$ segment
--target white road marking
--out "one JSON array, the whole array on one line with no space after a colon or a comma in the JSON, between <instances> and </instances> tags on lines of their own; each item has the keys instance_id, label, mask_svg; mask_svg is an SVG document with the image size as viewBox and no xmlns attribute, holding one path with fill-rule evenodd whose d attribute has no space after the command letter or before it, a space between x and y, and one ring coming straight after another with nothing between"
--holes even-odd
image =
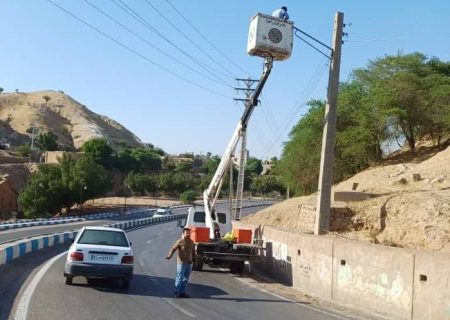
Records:
<instances>
[{"instance_id":1,"label":"white road marking","mask_svg":"<svg viewBox=\"0 0 450 320\"><path fill-rule=\"evenodd\" d=\"M37 286L45 274L55 261L59 259L63 255L67 254L67 250L49 260L37 273L30 282L24 292L18 304L14 318L16 320L26 320L27 318L28 308L33 294Z\"/></svg>"},{"instance_id":2,"label":"white road marking","mask_svg":"<svg viewBox=\"0 0 450 320\"><path fill-rule=\"evenodd\" d=\"M157 233L157 236L162 236L164 234L162 233Z\"/></svg>"},{"instance_id":3,"label":"white road marking","mask_svg":"<svg viewBox=\"0 0 450 320\"><path fill-rule=\"evenodd\" d=\"M237 277L234 278L247 285L266 293L276 297L285 301L300 305L303 307L322 313L336 318L338 319L347 320L352 319L350 318L341 316L315 307L297 302L264 289L245 281Z\"/></svg>"},{"instance_id":4,"label":"white road marking","mask_svg":"<svg viewBox=\"0 0 450 320\"><path fill-rule=\"evenodd\" d=\"M189 312L185 309L179 306L169 299L167 298L163 298L166 302L178 310L187 315L191 317L195 318L197 317L193 314Z\"/></svg>"},{"instance_id":5,"label":"white road marking","mask_svg":"<svg viewBox=\"0 0 450 320\"><path fill-rule=\"evenodd\" d=\"M153 240L148 240L147 239L146 244L150 244L152 241Z\"/></svg>"},{"instance_id":6,"label":"white road marking","mask_svg":"<svg viewBox=\"0 0 450 320\"><path fill-rule=\"evenodd\" d=\"M144 262L141 256L140 256L138 260L139 260L139 264L142 268L144 266Z\"/></svg>"},{"instance_id":7,"label":"white road marking","mask_svg":"<svg viewBox=\"0 0 450 320\"><path fill-rule=\"evenodd\" d=\"M169 228L168 230L169 232L174 230L174 228Z\"/></svg>"},{"instance_id":8,"label":"white road marking","mask_svg":"<svg viewBox=\"0 0 450 320\"><path fill-rule=\"evenodd\" d=\"M176 309L190 317L195 318L197 316L191 313L185 309L181 307L175 303L169 298L162 298L162 299ZM152 279L150 280L156 284L156 285L161 287L161 285L158 280Z\"/></svg>"}]
</instances>

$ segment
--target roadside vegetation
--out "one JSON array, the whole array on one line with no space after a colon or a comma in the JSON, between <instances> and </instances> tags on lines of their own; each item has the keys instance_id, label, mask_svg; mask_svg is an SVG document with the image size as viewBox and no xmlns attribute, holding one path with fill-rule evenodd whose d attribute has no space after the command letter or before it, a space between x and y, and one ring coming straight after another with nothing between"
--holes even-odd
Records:
<instances>
[{"instance_id":1,"label":"roadside vegetation","mask_svg":"<svg viewBox=\"0 0 450 320\"><path fill-rule=\"evenodd\" d=\"M405 146L414 151L419 140L430 140L438 147L450 133L450 63L441 61L436 58L428 58L420 53L387 56L370 61L366 67L354 70L350 79L340 85L337 115L337 133L335 162L333 170L334 182L339 182L372 165L382 162L386 154L393 149ZM305 195L316 191L319 175L319 169L325 101L314 100L309 102L310 110L292 129L283 150L282 156L275 169L276 173L282 177L295 195Z\"/></svg>"},{"instance_id":2,"label":"roadside vegetation","mask_svg":"<svg viewBox=\"0 0 450 320\"><path fill-rule=\"evenodd\" d=\"M427 57L420 53L391 55L369 61L366 67L354 70L349 80L340 84L338 107L336 151L334 170L334 182L339 182L374 164L381 163L389 151L405 146L415 151L417 142L426 139L438 146L450 135L450 63ZM170 157L161 149L149 144L141 147L113 150L105 139L93 139L85 143L81 149L84 153L75 159L64 157L58 165L40 165L38 172L33 175L19 197L19 205L27 217L37 217L56 214L63 208L68 209L89 199L106 195L168 197L177 198L186 203L192 203L206 189L220 161L220 157L209 153L205 155L184 154L175 159ZM244 188L252 196L284 197L288 186L292 195L303 195L317 191L325 105L325 101L312 99L309 103L309 111L292 129L284 146L281 159L273 158L263 174L263 162L259 159L251 157L247 161ZM51 132L38 134L36 145L40 151L58 150L57 136ZM222 196L226 197L230 190L228 177L223 184ZM25 145L18 150L24 157L33 152ZM233 176L233 190L237 187L238 173L234 167Z\"/></svg>"}]
</instances>

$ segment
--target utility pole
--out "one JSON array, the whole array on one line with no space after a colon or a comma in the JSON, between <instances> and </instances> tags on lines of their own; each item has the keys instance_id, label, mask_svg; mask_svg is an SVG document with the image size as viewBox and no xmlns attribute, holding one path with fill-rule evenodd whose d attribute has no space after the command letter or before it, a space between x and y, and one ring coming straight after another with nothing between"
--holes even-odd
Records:
<instances>
[{"instance_id":1,"label":"utility pole","mask_svg":"<svg viewBox=\"0 0 450 320\"><path fill-rule=\"evenodd\" d=\"M35 123L32 124L32 129L31 144L31 151L34 151L34 146L35 130Z\"/></svg>"},{"instance_id":2,"label":"utility pole","mask_svg":"<svg viewBox=\"0 0 450 320\"><path fill-rule=\"evenodd\" d=\"M239 134L241 140L240 155L239 159L238 176L237 184L236 197L233 201L231 215L233 220L239 220L241 215L242 204L243 198L243 189L245 173L246 153L247 155L246 144L246 140L247 128L248 127L244 126ZM248 79L234 79L239 83L243 82L246 87L242 87L234 88L238 93L242 91L245 95L245 99L239 98L234 98L234 101L238 101L243 102L245 106L252 103L251 98L255 90L252 86L260 81L256 79L246 78ZM234 166L231 162L230 167Z\"/></svg>"},{"instance_id":3,"label":"utility pole","mask_svg":"<svg viewBox=\"0 0 450 320\"><path fill-rule=\"evenodd\" d=\"M317 235L324 233L324 231L329 230L330 222L331 192L332 180L332 170L334 159L334 154L336 130L336 115L339 81L342 39L343 33L343 18L344 14L341 12L337 12L334 21L332 56L330 65L327 100L324 119L325 121L323 133L318 192L316 215L314 230L314 234Z\"/></svg>"}]
</instances>

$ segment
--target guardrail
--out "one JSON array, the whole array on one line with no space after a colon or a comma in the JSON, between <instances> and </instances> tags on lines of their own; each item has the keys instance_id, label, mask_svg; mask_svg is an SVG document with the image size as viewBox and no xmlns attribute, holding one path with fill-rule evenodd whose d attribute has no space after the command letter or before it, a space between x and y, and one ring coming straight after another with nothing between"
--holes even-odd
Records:
<instances>
[{"instance_id":1,"label":"guardrail","mask_svg":"<svg viewBox=\"0 0 450 320\"><path fill-rule=\"evenodd\" d=\"M35 251L72 241L75 238L77 231L75 230L70 231L20 240L14 243L9 243L0 245L0 265L13 262L13 260ZM119 228L125 230L150 224L174 220L182 218L186 216L186 214L176 214L165 217L146 218L117 223L113 223L105 225L110 227Z\"/></svg>"},{"instance_id":2,"label":"guardrail","mask_svg":"<svg viewBox=\"0 0 450 320\"><path fill-rule=\"evenodd\" d=\"M76 235L77 231L68 231L65 232L29 238L19 240L14 243L9 242L0 245L0 265L9 263L15 259L25 255L25 254L49 247L71 241ZM111 227L120 228L125 230L137 227L160 222L176 220L185 217L187 213L178 214L162 217L155 217L138 219L124 222L112 223L105 225ZM173 206L170 208L187 208L191 205L180 205L178 206ZM251 205L245 207L267 206L267 204L260 204L256 205Z\"/></svg>"},{"instance_id":3,"label":"guardrail","mask_svg":"<svg viewBox=\"0 0 450 320\"><path fill-rule=\"evenodd\" d=\"M107 218L117 217L123 214L121 213L108 212L106 213L93 214L91 215L60 218L56 218L44 220L28 220L24 222L3 224L0 224L0 231L8 230L11 229L15 229L34 226L50 225L61 224L91 220L97 220ZM145 210L140 210L136 212L144 211Z\"/></svg>"}]
</instances>

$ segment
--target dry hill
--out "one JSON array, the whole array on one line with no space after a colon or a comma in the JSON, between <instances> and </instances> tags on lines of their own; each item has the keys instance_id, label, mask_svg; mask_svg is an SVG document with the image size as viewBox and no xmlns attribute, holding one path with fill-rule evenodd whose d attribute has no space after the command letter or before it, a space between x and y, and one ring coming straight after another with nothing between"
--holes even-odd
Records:
<instances>
[{"instance_id":1,"label":"dry hill","mask_svg":"<svg viewBox=\"0 0 450 320\"><path fill-rule=\"evenodd\" d=\"M8 93L0 95L0 142L8 142L15 145L29 142L33 124L38 128L38 132L46 132L51 131L57 135L59 143L74 148L80 148L85 141L94 138L106 138L113 147L120 145L134 147L142 144L139 138L117 122L105 116L99 115L91 111L85 106L62 92L48 91L39 91L31 93Z\"/></svg>"},{"instance_id":2,"label":"dry hill","mask_svg":"<svg viewBox=\"0 0 450 320\"><path fill-rule=\"evenodd\" d=\"M331 233L339 236L382 244L435 251L450 252L450 146L446 149L437 153L425 160L421 159L412 161L370 168L357 174L351 178L334 186L333 191L351 191L354 183L358 183L357 191L373 194L373 197L362 201L334 202L332 206L341 207L346 207L351 217L351 223L340 231ZM245 221L253 223L276 226L287 229L304 231L298 225L301 204L307 204L316 205L316 195L303 197L293 198L268 208L244 219Z\"/></svg>"}]
</instances>

